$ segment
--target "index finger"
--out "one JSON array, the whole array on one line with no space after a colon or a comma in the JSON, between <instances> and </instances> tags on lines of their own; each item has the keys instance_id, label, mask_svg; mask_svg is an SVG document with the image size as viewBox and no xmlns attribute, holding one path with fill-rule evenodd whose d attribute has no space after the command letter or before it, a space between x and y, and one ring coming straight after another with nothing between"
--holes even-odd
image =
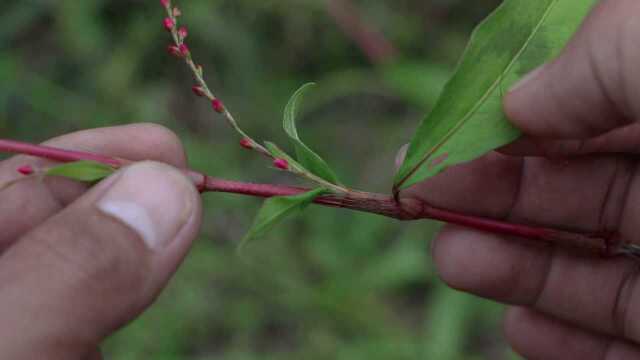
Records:
<instances>
[{"instance_id":1,"label":"index finger","mask_svg":"<svg viewBox=\"0 0 640 360\"><path fill-rule=\"evenodd\" d=\"M606 260L586 257L550 247L501 236L449 226L435 241L433 251L439 274L453 287L506 303L530 306L553 316L590 329L640 342L640 327L634 319L640 310L637 264L627 259ZM457 167L406 192L401 196L421 199L433 205L459 211L502 218L510 221L584 230L617 229L627 241L636 241L634 234L637 227L637 204L640 199L640 183L632 181L636 176L635 161L622 157L586 157L557 162L536 158L511 158L504 155L493 154L474 163Z\"/></svg>"},{"instance_id":2,"label":"index finger","mask_svg":"<svg viewBox=\"0 0 640 360\"><path fill-rule=\"evenodd\" d=\"M182 168L186 167L186 156L178 138L172 132L161 126L152 124L135 124L123 126L110 127L81 131L52 139L46 142L47 145L67 149L93 152L133 160L155 160ZM0 253L5 249L17 238L33 227L39 224L74 200L86 190L85 185L61 179L49 178L43 182L33 179L22 181L0 191L0 230ZM52 161L26 156L16 156L0 163L0 185L20 177L15 169L24 165L31 165L41 167L52 165Z\"/></svg>"}]
</instances>

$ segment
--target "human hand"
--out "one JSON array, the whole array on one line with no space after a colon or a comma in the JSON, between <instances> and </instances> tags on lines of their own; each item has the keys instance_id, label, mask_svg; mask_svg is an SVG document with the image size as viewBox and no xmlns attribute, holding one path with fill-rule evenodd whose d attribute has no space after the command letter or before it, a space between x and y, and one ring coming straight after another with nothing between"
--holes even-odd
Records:
<instances>
[{"instance_id":1,"label":"human hand","mask_svg":"<svg viewBox=\"0 0 640 360\"><path fill-rule=\"evenodd\" d=\"M600 3L560 57L532 74L513 89L505 98L505 108L510 120L527 135L522 140L472 163L449 169L442 175L403 192L401 197L425 201L434 206L512 221L585 231L616 230L625 241L640 244L640 182L637 155L640 151L640 100L640 78L636 69L640 63L640 2L636 0L607 0ZM560 249L448 225L433 243L433 255L440 275L451 287L512 305L505 318L505 334L515 350L530 359L638 359L640 353L640 262L622 257L610 260L577 255Z\"/></svg>"},{"instance_id":2,"label":"human hand","mask_svg":"<svg viewBox=\"0 0 640 360\"><path fill-rule=\"evenodd\" d=\"M107 336L133 319L148 307L165 286L187 252L199 228L201 216L200 198L192 183L172 166L146 161L125 168L88 190L84 185L57 178L48 178L43 182L33 179L24 180L0 191L0 328L0 351L2 359L100 359L99 344ZM182 168L187 167L184 151L175 135L156 125L141 124L84 131L51 140L48 144L65 148L89 151L134 160L154 160ZM16 169L25 164L46 165L48 161L24 156L18 156L0 163L0 185L18 177Z\"/></svg>"}]
</instances>

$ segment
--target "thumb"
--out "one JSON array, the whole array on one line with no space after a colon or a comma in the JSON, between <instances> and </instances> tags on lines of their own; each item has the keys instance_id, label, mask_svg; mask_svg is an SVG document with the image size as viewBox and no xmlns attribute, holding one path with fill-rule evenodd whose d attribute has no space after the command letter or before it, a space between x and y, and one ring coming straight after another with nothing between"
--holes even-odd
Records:
<instances>
[{"instance_id":1,"label":"thumb","mask_svg":"<svg viewBox=\"0 0 640 360\"><path fill-rule=\"evenodd\" d=\"M575 36L558 59L536 70L527 76L508 93L505 99L505 110L509 118L528 135L535 137L543 137L560 139L593 137L629 123L629 119L636 119L640 113L637 102L627 97L640 92L640 78L634 76L640 57L636 42L637 36L640 32L640 22L636 21L640 13L640 2L636 0L606 0L597 5Z\"/></svg>"},{"instance_id":2,"label":"thumb","mask_svg":"<svg viewBox=\"0 0 640 360\"><path fill-rule=\"evenodd\" d=\"M84 359L90 356L102 339L137 316L153 301L168 281L184 257L197 233L201 216L199 197L192 183L174 168L156 163L146 162L130 166L95 187L64 210L24 236L0 258L0 334L0 346L3 350L3 357L15 359Z\"/></svg>"}]
</instances>

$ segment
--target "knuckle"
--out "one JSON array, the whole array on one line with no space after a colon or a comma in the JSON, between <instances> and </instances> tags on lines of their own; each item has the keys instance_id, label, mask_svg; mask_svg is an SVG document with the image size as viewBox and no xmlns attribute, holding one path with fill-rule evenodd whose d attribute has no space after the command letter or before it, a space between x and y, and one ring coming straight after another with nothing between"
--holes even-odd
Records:
<instances>
[{"instance_id":1,"label":"knuckle","mask_svg":"<svg viewBox=\"0 0 640 360\"><path fill-rule=\"evenodd\" d=\"M162 125L151 123L142 123L138 125L143 131L146 138L150 140L152 144L163 150L173 152L182 152L184 151L182 143L178 135L168 128Z\"/></svg>"},{"instance_id":2,"label":"knuckle","mask_svg":"<svg viewBox=\"0 0 640 360\"><path fill-rule=\"evenodd\" d=\"M138 133L144 134L143 140L145 148L152 152L153 155L151 159L167 163L179 167L185 167L187 162L185 150L180 139L173 131L162 125L151 123L141 123L135 125Z\"/></svg>"}]
</instances>

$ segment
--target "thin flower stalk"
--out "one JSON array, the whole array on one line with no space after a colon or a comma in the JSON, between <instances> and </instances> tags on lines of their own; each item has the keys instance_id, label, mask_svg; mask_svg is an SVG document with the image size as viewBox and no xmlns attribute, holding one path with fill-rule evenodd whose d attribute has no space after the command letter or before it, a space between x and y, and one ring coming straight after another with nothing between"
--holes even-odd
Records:
<instances>
[{"instance_id":1,"label":"thin flower stalk","mask_svg":"<svg viewBox=\"0 0 640 360\"><path fill-rule=\"evenodd\" d=\"M187 51L181 54L185 62L188 66L193 74L199 88L198 91L212 103L222 104L221 100L214 95L204 78L204 73L203 68L195 63L191 51ZM169 31L177 48L186 47L185 38L186 34L188 33L186 27L182 27L178 28L178 20L175 9L169 2L161 2L165 8L167 13L168 18L173 25ZM251 140L253 144L253 149L268 157L273 158L271 154L267 149L252 138L241 129L231 112L223 105L220 113L234 130L244 138Z\"/></svg>"},{"instance_id":2,"label":"thin flower stalk","mask_svg":"<svg viewBox=\"0 0 640 360\"><path fill-rule=\"evenodd\" d=\"M220 99L215 95L205 80L203 68L194 61L192 53L186 44L185 40L188 33L187 28L183 26L179 27L179 23L178 16L182 15L178 7L172 5L170 1L161 1L162 5L165 9L168 17L164 20L164 26L170 33L173 39L175 45L170 46L170 53L183 59L190 69L197 84L192 89L197 96L204 97L209 100L214 110L225 118L226 122L240 135L243 147L257 152L269 158L276 163L281 163L280 159L275 156L261 144L250 136L241 128L233 115ZM292 163L291 166L282 167L276 165L276 168L286 171L322 186L335 193L342 194L349 193L351 190L345 187L331 183Z\"/></svg>"}]
</instances>

